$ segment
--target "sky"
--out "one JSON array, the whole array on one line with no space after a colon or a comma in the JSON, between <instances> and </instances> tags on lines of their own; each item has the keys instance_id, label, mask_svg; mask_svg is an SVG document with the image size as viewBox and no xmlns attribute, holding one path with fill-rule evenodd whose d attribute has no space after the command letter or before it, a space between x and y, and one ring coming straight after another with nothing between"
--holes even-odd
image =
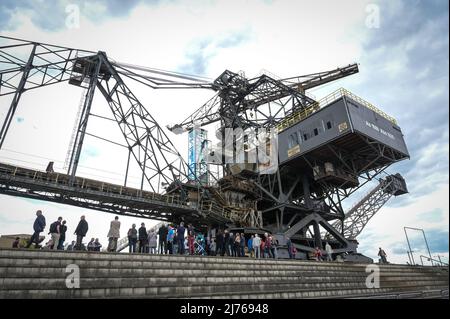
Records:
<instances>
[{"instance_id":1,"label":"sky","mask_svg":"<svg viewBox=\"0 0 450 319\"><path fill-rule=\"evenodd\" d=\"M198 75L213 79L226 69L253 77L265 71L282 78L327 70L357 62L361 71L357 74L310 91L311 96L320 98L342 86L369 101L396 119L402 129L411 158L389 167L389 173L401 173L407 181L409 193L392 199L373 217L359 237L359 252L377 260L378 247L384 247L390 261L400 263L408 261L404 226L423 229L433 257L448 260L449 210L449 136L448 124L449 86L448 0L416 1L287 1L254 0L242 1L155 1L19 0L1 0L0 5L0 35L96 51L105 51L113 60L144 66ZM0 156L0 161L44 170L49 160L54 160L56 171L62 171L73 129L82 91L65 83L24 93ZM87 237L97 237L105 244L109 223L113 215L74 207L0 195L0 234L31 233L36 209L42 209L49 223L61 215L67 220L70 234L83 213L93 226ZM179 122L214 95L207 90L154 90L134 84L129 84L135 94L163 127ZM126 153L111 145L86 137L79 170L79 175L122 184ZM90 118L87 132L98 132L112 138L120 138L120 132L111 124ZM426 246L421 231L407 230L417 263ZM182 155L187 155L187 136L168 135ZM93 112L106 115L109 109L98 93L94 98ZM155 224L154 221L121 217L123 236L131 223ZM0 118L4 117L10 102L10 98L0 98ZM343 202L347 209L362 197L364 190ZM139 183L137 171L131 182ZM74 12L79 14L79 20L74 19Z\"/></svg>"}]
</instances>

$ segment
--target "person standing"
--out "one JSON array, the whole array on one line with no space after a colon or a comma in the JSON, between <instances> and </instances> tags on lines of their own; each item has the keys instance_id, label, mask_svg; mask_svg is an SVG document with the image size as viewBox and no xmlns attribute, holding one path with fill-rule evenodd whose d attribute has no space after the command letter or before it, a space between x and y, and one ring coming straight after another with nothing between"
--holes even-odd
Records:
<instances>
[{"instance_id":1,"label":"person standing","mask_svg":"<svg viewBox=\"0 0 450 319\"><path fill-rule=\"evenodd\" d=\"M41 210L36 211L36 218L34 222L33 227L34 232L29 241L26 247L26 249L30 247L32 243L35 243L35 246L40 243L39 238L40 233L41 231L42 233L45 228L46 224L45 218L43 215Z\"/></svg>"},{"instance_id":2,"label":"person standing","mask_svg":"<svg viewBox=\"0 0 450 319\"><path fill-rule=\"evenodd\" d=\"M235 257L236 255L236 253L234 247L235 247L234 245L235 235L231 232L230 231L228 242L228 248L230 256Z\"/></svg>"},{"instance_id":3,"label":"person standing","mask_svg":"<svg viewBox=\"0 0 450 319\"><path fill-rule=\"evenodd\" d=\"M128 235L127 233L129 245L129 253L135 253L136 251L137 235L136 224L132 224L132 226L128 231Z\"/></svg>"},{"instance_id":4,"label":"person standing","mask_svg":"<svg viewBox=\"0 0 450 319\"><path fill-rule=\"evenodd\" d=\"M209 248L209 252L210 256L216 256L216 249L217 247L214 239L213 237L210 241Z\"/></svg>"},{"instance_id":5,"label":"person standing","mask_svg":"<svg viewBox=\"0 0 450 319\"><path fill-rule=\"evenodd\" d=\"M224 255L223 246L224 239L223 235L222 230L219 229L216 236L216 254L222 256Z\"/></svg>"},{"instance_id":6,"label":"person standing","mask_svg":"<svg viewBox=\"0 0 450 319\"><path fill-rule=\"evenodd\" d=\"M276 240L274 236L270 235L269 234L270 249L269 247L272 258L277 258L277 253Z\"/></svg>"},{"instance_id":7,"label":"person standing","mask_svg":"<svg viewBox=\"0 0 450 319\"><path fill-rule=\"evenodd\" d=\"M184 239L185 231L184 222L183 223L182 221L177 229L177 235L178 249L178 253L182 255L184 255L185 251L185 237Z\"/></svg>"},{"instance_id":8,"label":"person standing","mask_svg":"<svg viewBox=\"0 0 450 319\"><path fill-rule=\"evenodd\" d=\"M158 250L160 254L167 254L168 249L167 246L167 241L168 229L165 224L162 224L158 231L159 239L159 245Z\"/></svg>"},{"instance_id":9,"label":"person standing","mask_svg":"<svg viewBox=\"0 0 450 319\"><path fill-rule=\"evenodd\" d=\"M148 234L144 223L141 223L141 226L138 231L139 249L139 253L146 253L147 251L148 238Z\"/></svg>"},{"instance_id":10,"label":"person standing","mask_svg":"<svg viewBox=\"0 0 450 319\"><path fill-rule=\"evenodd\" d=\"M290 237L286 237L287 242L286 240L286 242L289 256L289 259L293 259L292 241L291 241Z\"/></svg>"},{"instance_id":11,"label":"person standing","mask_svg":"<svg viewBox=\"0 0 450 319\"><path fill-rule=\"evenodd\" d=\"M253 241L254 235L251 235L251 236L247 242L247 246L250 259L251 258L253 258L254 254L253 245Z\"/></svg>"},{"instance_id":12,"label":"person standing","mask_svg":"<svg viewBox=\"0 0 450 319\"><path fill-rule=\"evenodd\" d=\"M60 236L60 232L62 217L58 217L57 221L53 222L50 226L49 233L51 236L52 242L54 243L52 247L51 248L52 250L56 250L59 242Z\"/></svg>"},{"instance_id":13,"label":"person standing","mask_svg":"<svg viewBox=\"0 0 450 319\"><path fill-rule=\"evenodd\" d=\"M173 227L169 225L168 227L167 244L168 253L171 254L173 254L173 244L175 231Z\"/></svg>"},{"instance_id":14,"label":"person standing","mask_svg":"<svg viewBox=\"0 0 450 319\"><path fill-rule=\"evenodd\" d=\"M109 240L108 249L109 252L115 252L117 248L117 242L120 237L120 226L121 224L117 215L113 221L111 221L111 222L109 231L107 236Z\"/></svg>"},{"instance_id":15,"label":"person standing","mask_svg":"<svg viewBox=\"0 0 450 319\"><path fill-rule=\"evenodd\" d=\"M233 258L234 257L241 257L241 251L240 246L241 238L239 233L236 233L234 240Z\"/></svg>"},{"instance_id":16,"label":"person standing","mask_svg":"<svg viewBox=\"0 0 450 319\"><path fill-rule=\"evenodd\" d=\"M379 248L378 256L380 256L382 264L383 263L388 263L387 260L387 255L385 251L380 247Z\"/></svg>"},{"instance_id":17,"label":"person standing","mask_svg":"<svg viewBox=\"0 0 450 319\"><path fill-rule=\"evenodd\" d=\"M265 247L265 242L261 237L261 243L260 248L261 258L267 258Z\"/></svg>"},{"instance_id":18,"label":"person standing","mask_svg":"<svg viewBox=\"0 0 450 319\"><path fill-rule=\"evenodd\" d=\"M193 231L193 230L188 228L188 243L189 253L190 255L194 255L195 251L194 247L195 235Z\"/></svg>"},{"instance_id":19,"label":"person standing","mask_svg":"<svg viewBox=\"0 0 450 319\"><path fill-rule=\"evenodd\" d=\"M267 234L269 233L265 233L264 248L264 257L266 258L270 258L272 257L272 253L271 248L272 248L271 237Z\"/></svg>"},{"instance_id":20,"label":"person standing","mask_svg":"<svg viewBox=\"0 0 450 319\"><path fill-rule=\"evenodd\" d=\"M75 250L82 250L82 238L86 236L88 229L88 224L86 220L84 215L83 214L80 218L80 221L74 233L77 237Z\"/></svg>"},{"instance_id":21,"label":"person standing","mask_svg":"<svg viewBox=\"0 0 450 319\"><path fill-rule=\"evenodd\" d=\"M328 242L327 242L325 246L325 249L327 257L326 256L328 262L329 261L333 261L332 255L333 251L332 248Z\"/></svg>"},{"instance_id":22,"label":"person standing","mask_svg":"<svg viewBox=\"0 0 450 319\"><path fill-rule=\"evenodd\" d=\"M57 249L60 250L64 250L64 244L66 236L67 227L66 224L66 220L63 220L61 225L60 228L60 236Z\"/></svg>"},{"instance_id":23,"label":"person standing","mask_svg":"<svg viewBox=\"0 0 450 319\"><path fill-rule=\"evenodd\" d=\"M151 230L148 236L148 240L149 252L151 254L156 254L157 252L156 247L157 249L157 235L154 230Z\"/></svg>"},{"instance_id":24,"label":"person standing","mask_svg":"<svg viewBox=\"0 0 450 319\"><path fill-rule=\"evenodd\" d=\"M260 253L261 239L258 235L259 234L255 234L253 239L252 242L253 249L255 256L255 258L261 258Z\"/></svg>"},{"instance_id":25,"label":"person standing","mask_svg":"<svg viewBox=\"0 0 450 319\"><path fill-rule=\"evenodd\" d=\"M241 257L245 257L245 248L246 244L245 237L244 233L241 233L240 238L240 253Z\"/></svg>"}]
</instances>

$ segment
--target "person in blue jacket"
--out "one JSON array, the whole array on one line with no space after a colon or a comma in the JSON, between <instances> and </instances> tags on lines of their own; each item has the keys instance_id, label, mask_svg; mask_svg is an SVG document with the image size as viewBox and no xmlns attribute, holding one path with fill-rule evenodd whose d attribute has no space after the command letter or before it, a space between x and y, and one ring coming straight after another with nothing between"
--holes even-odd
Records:
<instances>
[{"instance_id":1,"label":"person in blue jacket","mask_svg":"<svg viewBox=\"0 0 450 319\"><path fill-rule=\"evenodd\" d=\"M46 225L46 221L44 216L43 215L41 210L36 211L36 216L37 216L33 225L34 232L27 245L26 248L30 247L32 243L39 244L39 234L44 231Z\"/></svg>"}]
</instances>

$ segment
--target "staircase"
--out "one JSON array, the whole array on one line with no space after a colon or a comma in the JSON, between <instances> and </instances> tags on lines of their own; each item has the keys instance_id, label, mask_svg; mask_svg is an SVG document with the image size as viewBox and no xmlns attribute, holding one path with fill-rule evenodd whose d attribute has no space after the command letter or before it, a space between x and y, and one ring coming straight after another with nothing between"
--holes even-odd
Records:
<instances>
[{"instance_id":1,"label":"staircase","mask_svg":"<svg viewBox=\"0 0 450 319\"><path fill-rule=\"evenodd\" d=\"M398 265L380 265L380 288L367 288L365 283L367 275L364 264L286 260L191 256L127 254L113 253L1 249L0 254L0 299L9 298L430 298L448 298L448 268ZM80 268L80 287L71 289L66 287L66 277L72 273L65 268L74 263Z\"/></svg>"}]
</instances>

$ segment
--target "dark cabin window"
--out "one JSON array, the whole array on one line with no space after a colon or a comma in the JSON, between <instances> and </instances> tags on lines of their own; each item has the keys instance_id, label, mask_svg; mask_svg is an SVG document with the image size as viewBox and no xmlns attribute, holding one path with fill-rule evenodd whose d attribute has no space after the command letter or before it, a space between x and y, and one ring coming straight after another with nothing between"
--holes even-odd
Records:
<instances>
[{"instance_id":1,"label":"dark cabin window","mask_svg":"<svg viewBox=\"0 0 450 319\"><path fill-rule=\"evenodd\" d=\"M313 132L314 132L314 136L317 136L319 133L318 129L316 127Z\"/></svg>"},{"instance_id":2,"label":"dark cabin window","mask_svg":"<svg viewBox=\"0 0 450 319\"><path fill-rule=\"evenodd\" d=\"M332 124L329 120L326 124L327 129L331 129L332 128Z\"/></svg>"}]
</instances>

